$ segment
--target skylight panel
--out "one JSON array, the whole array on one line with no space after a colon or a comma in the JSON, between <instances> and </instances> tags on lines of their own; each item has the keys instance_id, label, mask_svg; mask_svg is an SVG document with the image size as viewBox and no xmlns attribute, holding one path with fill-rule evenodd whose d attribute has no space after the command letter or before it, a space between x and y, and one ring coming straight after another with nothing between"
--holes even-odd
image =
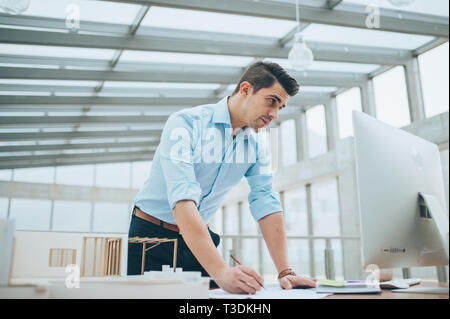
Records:
<instances>
[{"instance_id":1,"label":"skylight panel","mask_svg":"<svg viewBox=\"0 0 450 319\"><path fill-rule=\"evenodd\" d=\"M380 8L384 8L388 9L401 11L418 13L436 15L449 17L449 1L447 0L420 1L415 1L409 5L404 7L396 7L391 4L386 0L371 0L370 4L379 6ZM366 0L344 0L343 3L346 4L354 4L367 5L370 3Z\"/></svg>"},{"instance_id":2,"label":"skylight panel","mask_svg":"<svg viewBox=\"0 0 450 319\"><path fill-rule=\"evenodd\" d=\"M263 36L280 38L296 26L296 21L291 21L229 14L202 11L167 8L152 6L142 22L142 26L149 26L190 30L242 34Z\"/></svg>"},{"instance_id":3,"label":"skylight panel","mask_svg":"<svg viewBox=\"0 0 450 319\"><path fill-rule=\"evenodd\" d=\"M3 54L22 55L33 56L59 57L66 58L86 58L95 59L110 60L114 57L115 50L71 47L46 46L38 45L10 44L6 44L0 43L0 52Z\"/></svg>"},{"instance_id":4,"label":"skylight panel","mask_svg":"<svg viewBox=\"0 0 450 319\"><path fill-rule=\"evenodd\" d=\"M222 55L204 54L194 54L182 53L166 52L144 51L139 51L125 50L120 59L121 62L129 61L130 62L136 62L138 61L143 62L166 63L198 64L205 65L239 66L243 67L249 64L253 61L253 57L246 57Z\"/></svg>"},{"instance_id":5,"label":"skylight panel","mask_svg":"<svg viewBox=\"0 0 450 319\"><path fill-rule=\"evenodd\" d=\"M65 19L70 15L79 12L80 22L85 21L89 21L109 23L127 24L131 24L134 20L140 8L139 5L102 1L72 0L39 0L37 1L30 1L30 7L22 14L41 17Z\"/></svg>"},{"instance_id":6,"label":"skylight panel","mask_svg":"<svg viewBox=\"0 0 450 319\"><path fill-rule=\"evenodd\" d=\"M314 61L310 68L307 70L318 71L343 72L368 73L369 73L379 68L380 66L376 64L352 63L340 62L318 61ZM274 59L268 58L263 60L277 63L281 66L287 70L292 70L291 64L288 59Z\"/></svg>"},{"instance_id":7,"label":"skylight panel","mask_svg":"<svg viewBox=\"0 0 450 319\"><path fill-rule=\"evenodd\" d=\"M105 81L103 88L138 88L161 89L204 89L209 89L214 90L220 87L220 84L200 83L183 83L161 82L137 82L115 81Z\"/></svg>"},{"instance_id":8,"label":"skylight panel","mask_svg":"<svg viewBox=\"0 0 450 319\"><path fill-rule=\"evenodd\" d=\"M307 41L311 41L326 42L353 45L358 45L378 47L382 47L413 50L430 41L434 38L429 36L428 36L391 32L369 29L352 28L348 27L314 24L310 24L303 32L304 39Z\"/></svg>"}]
</instances>

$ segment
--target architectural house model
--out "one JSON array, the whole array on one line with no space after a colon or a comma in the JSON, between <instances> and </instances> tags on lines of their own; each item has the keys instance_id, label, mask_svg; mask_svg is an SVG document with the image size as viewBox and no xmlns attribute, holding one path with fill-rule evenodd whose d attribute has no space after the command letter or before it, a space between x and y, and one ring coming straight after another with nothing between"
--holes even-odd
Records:
<instances>
[{"instance_id":1,"label":"architectural house model","mask_svg":"<svg viewBox=\"0 0 450 319\"><path fill-rule=\"evenodd\" d=\"M151 254L150 248L160 244L172 244L176 245L176 241L163 238L130 238L125 234L84 233L64 232L29 231L14 231L14 220L0 220L0 255L2 260L0 264L0 298L156 298L160 299L167 298L208 298L209 288L209 278L201 277L201 272L182 272L182 268L176 268L176 257L171 269L169 265L160 272L154 271L135 276L126 276L128 242L136 244L142 244L144 253ZM77 281L78 285L69 285L68 281Z\"/></svg>"}]
</instances>

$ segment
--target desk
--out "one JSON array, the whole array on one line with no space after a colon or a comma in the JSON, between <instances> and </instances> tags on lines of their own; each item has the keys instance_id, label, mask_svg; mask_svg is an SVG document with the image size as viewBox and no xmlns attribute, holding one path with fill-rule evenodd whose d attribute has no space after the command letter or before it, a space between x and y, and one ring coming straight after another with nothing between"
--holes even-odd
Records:
<instances>
[{"instance_id":1,"label":"desk","mask_svg":"<svg viewBox=\"0 0 450 319\"><path fill-rule=\"evenodd\" d=\"M412 293L403 293L392 292L391 290L383 289L381 294L336 294L325 297L325 299L449 299L449 295L428 294ZM448 287L448 283L423 282L418 285L412 287Z\"/></svg>"}]
</instances>

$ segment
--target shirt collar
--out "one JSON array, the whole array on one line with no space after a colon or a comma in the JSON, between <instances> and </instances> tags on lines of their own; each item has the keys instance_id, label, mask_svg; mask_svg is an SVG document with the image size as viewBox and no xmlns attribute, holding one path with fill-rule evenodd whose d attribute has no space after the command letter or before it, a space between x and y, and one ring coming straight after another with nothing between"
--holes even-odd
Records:
<instances>
[{"instance_id":1,"label":"shirt collar","mask_svg":"<svg viewBox=\"0 0 450 319\"><path fill-rule=\"evenodd\" d=\"M228 100L230 96L226 96L216 104L215 108L214 106L213 121L215 123L221 123L225 124L229 127L231 127L230 112L229 114L228 105ZM242 129L237 132L237 136L241 135L244 133L250 133L251 136L255 137L256 132L248 126L244 126Z\"/></svg>"},{"instance_id":2,"label":"shirt collar","mask_svg":"<svg viewBox=\"0 0 450 319\"><path fill-rule=\"evenodd\" d=\"M222 123L226 124L230 127L231 127L231 123L230 116L228 108L228 103L227 103L229 96L226 96L215 105L213 116L213 122L216 123Z\"/></svg>"}]
</instances>

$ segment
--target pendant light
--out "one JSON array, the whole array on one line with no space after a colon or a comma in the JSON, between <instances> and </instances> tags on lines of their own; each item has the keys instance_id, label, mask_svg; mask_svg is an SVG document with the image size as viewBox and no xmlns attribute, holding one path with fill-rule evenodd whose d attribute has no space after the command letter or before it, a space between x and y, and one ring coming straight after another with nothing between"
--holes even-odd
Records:
<instances>
[{"instance_id":1,"label":"pendant light","mask_svg":"<svg viewBox=\"0 0 450 319\"><path fill-rule=\"evenodd\" d=\"M400 7L404 7L408 6L414 2L414 0L388 0L390 4L391 3L394 6Z\"/></svg>"},{"instance_id":2,"label":"pendant light","mask_svg":"<svg viewBox=\"0 0 450 319\"><path fill-rule=\"evenodd\" d=\"M310 67L314 60L313 54L310 48L306 44L300 31L299 8L299 0L296 0L296 12L297 28L297 32L294 37L294 41L293 46L288 55L288 59L292 68L300 71L308 69Z\"/></svg>"},{"instance_id":3,"label":"pendant light","mask_svg":"<svg viewBox=\"0 0 450 319\"><path fill-rule=\"evenodd\" d=\"M16 15L21 14L27 10L30 4L30 0L0 0L0 12L3 12L8 14L12 14Z\"/></svg>"}]
</instances>

